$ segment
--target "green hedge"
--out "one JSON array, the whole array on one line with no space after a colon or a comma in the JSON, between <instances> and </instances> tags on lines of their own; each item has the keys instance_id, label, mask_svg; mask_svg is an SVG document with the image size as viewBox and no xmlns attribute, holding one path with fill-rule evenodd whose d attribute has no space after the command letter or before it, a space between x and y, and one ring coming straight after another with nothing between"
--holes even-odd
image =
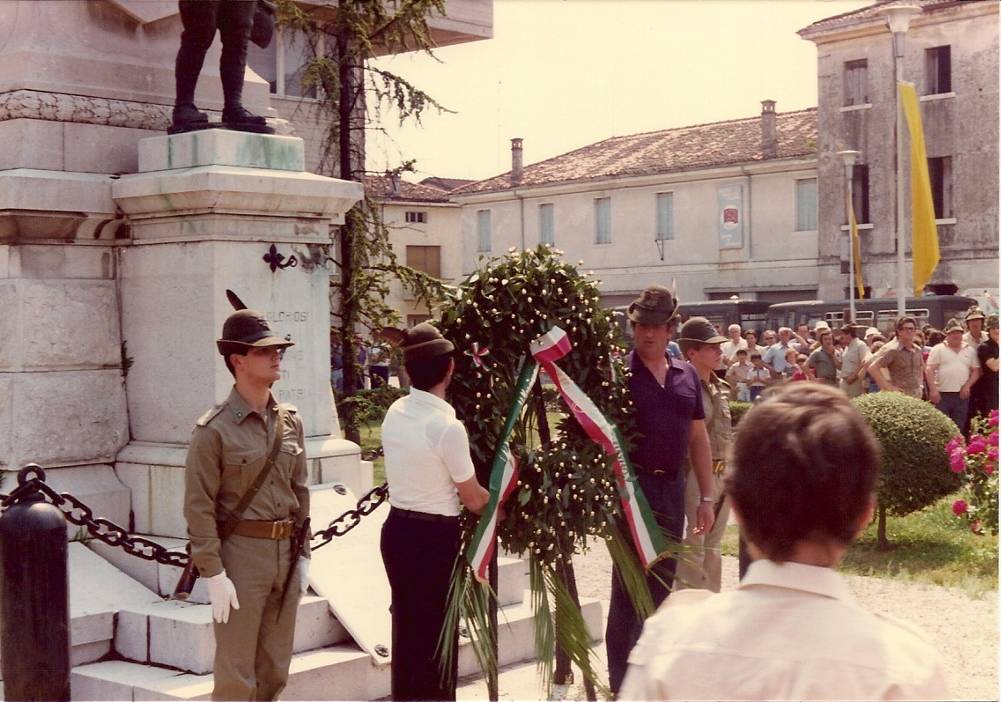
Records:
<instances>
[{"instance_id":1,"label":"green hedge","mask_svg":"<svg viewBox=\"0 0 1001 702\"><path fill-rule=\"evenodd\" d=\"M742 401L730 401L731 423L732 427L736 427L743 416L747 411L752 408L754 403Z\"/></svg>"},{"instance_id":2,"label":"green hedge","mask_svg":"<svg viewBox=\"0 0 1001 702\"><path fill-rule=\"evenodd\" d=\"M960 477L951 471L945 445L960 432L955 423L928 403L897 392L879 392L856 397L853 402L869 424L882 445L883 455L878 494L880 506L893 515L902 516L930 505L942 497L952 493L960 487Z\"/></svg>"}]
</instances>

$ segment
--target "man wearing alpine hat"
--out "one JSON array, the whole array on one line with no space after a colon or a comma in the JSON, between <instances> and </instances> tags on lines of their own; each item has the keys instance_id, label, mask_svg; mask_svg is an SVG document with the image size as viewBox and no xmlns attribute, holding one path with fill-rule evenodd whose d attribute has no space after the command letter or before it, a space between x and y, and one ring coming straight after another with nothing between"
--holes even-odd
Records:
<instances>
[{"instance_id":1,"label":"man wearing alpine hat","mask_svg":"<svg viewBox=\"0 0 1001 702\"><path fill-rule=\"evenodd\" d=\"M721 345L726 339L716 332L712 324L704 317L692 317L682 326L678 342L686 359L698 373L706 428L709 435L712 459L713 485L711 493L702 492L698 483L692 476L692 461L686 460L685 514L691 531L686 535L685 543L695 547L695 552L687 556L678 566L678 586L709 590L719 593L721 586L721 560L720 545L725 531L730 509L723 488L724 476L732 432L729 399L730 386L714 373L722 353ZM698 508L704 503L701 496L711 496L715 519L711 530L696 534L693 528L697 523Z\"/></svg>"},{"instance_id":2,"label":"man wearing alpine hat","mask_svg":"<svg viewBox=\"0 0 1001 702\"><path fill-rule=\"evenodd\" d=\"M631 374L628 384L635 407L636 428L641 435L629 455L639 484L661 528L677 543L683 538L685 481L684 458L689 455L701 497L692 533L699 534L710 532L714 523L712 457L699 378L693 366L679 359L669 358L666 349L677 323L678 305L671 291L661 285L650 285L626 310L634 332L634 348L628 357ZM628 665L628 657L642 630L643 618L634 609L617 569L613 569L606 642L610 689L617 694ZM646 577L656 608L664 601L674 580L676 559L661 560Z\"/></svg>"},{"instance_id":3,"label":"man wearing alpine hat","mask_svg":"<svg viewBox=\"0 0 1001 702\"><path fill-rule=\"evenodd\" d=\"M303 425L295 407L277 402L269 389L279 379L282 354L293 342L275 336L262 312L241 308L226 319L217 347L236 382L227 399L197 419L186 459L184 511L194 562L207 583L213 614L216 644L213 700L275 700L287 683L296 614L301 594L305 591L309 559L308 519L309 499Z\"/></svg>"},{"instance_id":4,"label":"man wearing alpine hat","mask_svg":"<svg viewBox=\"0 0 1001 702\"><path fill-rule=\"evenodd\" d=\"M481 513L490 495L478 482L471 457L467 431L445 396L455 368L454 345L426 321L406 330L384 327L382 336L403 350L405 367L411 381L410 393L391 404L382 425L386 477L391 508L382 530L380 548L391 590L392 643L391 690L393 700L456 700L457 655L453 655L447 672L442 667L439 642L445 625L450 581L460 546L459 516L462 505L475 514ZM457 621L448 635L455 651L458 635Z\"/></svg>"}]
</instances>

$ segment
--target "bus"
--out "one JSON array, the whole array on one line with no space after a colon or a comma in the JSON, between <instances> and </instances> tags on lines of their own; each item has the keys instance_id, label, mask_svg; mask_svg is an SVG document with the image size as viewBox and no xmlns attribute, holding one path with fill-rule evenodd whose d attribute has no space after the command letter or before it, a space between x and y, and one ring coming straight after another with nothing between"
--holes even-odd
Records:
<instances>
[{"instance_id":1,"label":"bus","mask_svg":"<svg viewBox=\"0 0 1001 702\"><path fill-rule=\"evenodd\" d=\"M743 332L753 328L758 334L759 338L765 326L767 313L771 306L771 302L754 300L714 300L680 304L679 311L680 318L678 327L691 317L700 316L719 326L722 335L727 336L727 327L733 323L740 324ZM612 309L616 319L625 338L631 340L632 333L627 314L628 306L620 306Z\"/></svg>"},{"instance_id":2,"label":"bus","mask_svg":"<svg viewBox=\"0 0 1001 702\"><path fill-rule=\"evenodd\" d=\"M807 324L812 328L820 321L825 321L832 328L839 328L849 313L849 300L830 302L818 300L808 300L773 304L769 308L766 315L767 328L776 330L780 327L794 328L800 324ZM928 295L920 297L912 297L905 300L906 314L915 318L919 329L926 323L941 330L950 318L962 319L968 309L978 302L973 298L955 295ZM897 303L895 298L856 299L856 323L864 327L876 327L882 334L887 335L894 330L897 317Z\"/></svg>"}]
</instances>

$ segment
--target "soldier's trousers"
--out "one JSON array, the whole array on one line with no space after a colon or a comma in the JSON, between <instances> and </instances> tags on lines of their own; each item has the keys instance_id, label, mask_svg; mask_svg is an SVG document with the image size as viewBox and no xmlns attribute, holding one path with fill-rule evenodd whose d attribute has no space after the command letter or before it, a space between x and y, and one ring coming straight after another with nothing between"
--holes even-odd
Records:
<instances>
[{"instance_id":1,"label":"soldier's trousers","mask_svg":"<svg viewBox=\"0 0 1001 702\"><path fill-rule=\"evenodd\" d=\"M240 609L231 609L228 622L224 624L214 623L216 646L212 700L275 700L286 685L292 652L296 613L300 597L299 573L296 566L299 554L291 554L291 539L274 540L232 535L223 544L221 553L224 569L235 586ZM282 591L290 567L294 569L283 603Z\"/></svg>"},{"instance_id":2,"label":"soldier's trousers","mask_svg":"<svg viewBox=\"0 0 1001 702\"><path fill-rule=\"evenodd\" d=\"M694 552L685 555L679 562L676 575L676 587L680 589L687 588L706 589L716 592L720 592L722 564L720 545L725 533L730 511L730 499L724 496L723 483L723 473L713 474L713 506L716 516L715 524L708 533L696 535L689 533L683 543L695 547ZM689 532L694 528L701 495L698 482L690 469L687 476L685 496L685 512Z\"/></svg>"}]
</instances>

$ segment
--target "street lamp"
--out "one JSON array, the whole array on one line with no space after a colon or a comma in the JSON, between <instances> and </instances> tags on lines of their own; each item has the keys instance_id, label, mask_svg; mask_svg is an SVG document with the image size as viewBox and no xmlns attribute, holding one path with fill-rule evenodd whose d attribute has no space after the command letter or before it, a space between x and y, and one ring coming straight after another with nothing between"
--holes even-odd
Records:
<instances>
[{"instance_id":1,"label":"street lamp","mask_svg":"<svg viewBox=\"0 0 1001 702\"><path fill-rule=\"evenodd\" d=\"M896 141L896 209L897 263L897 304L899 317L905 316L905 289L906 285L905 266L903 175L903 167L901 155L901 147L903 139L903 121L901 113L898 85L903 81L904 41L912 16L922 11L918 6L901 4L883 7L879 11L885 18L892 34L895 71L894 97L895 103Z\"/></svg>"},{"instance_id":2,"label":"street lamp","mask_svg":"<svg viewBox=\"0 0 1001 702\"><path fill-rule=\"evenodd\" d=\"M853 189L852 169L860 152L855 150L844 150L837 153L842 157L845 171L845 179L847 187L846 208L846 216L849 226L849 256L850 260L849 281L850 320L845 320L854 323L856 315L855 306L856 279L855 272L854 239L851 223L852 223Z\"/></svg>"}]
</instances>

